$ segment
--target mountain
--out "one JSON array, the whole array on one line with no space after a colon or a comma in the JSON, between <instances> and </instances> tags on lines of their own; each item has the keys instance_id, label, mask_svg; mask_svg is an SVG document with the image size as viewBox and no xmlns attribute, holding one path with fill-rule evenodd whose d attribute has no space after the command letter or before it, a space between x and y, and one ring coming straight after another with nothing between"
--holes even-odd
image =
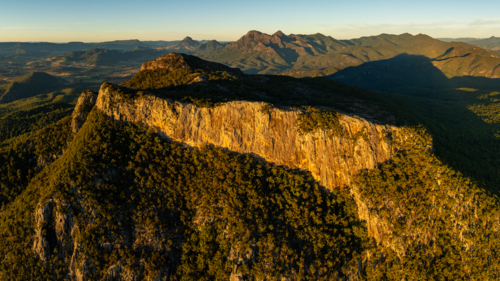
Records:
<instances>
[{"instance_id":1,"label":"mountain","mask_svg":"<svg viewBox=\"0 0 500 281\"><path fill-rule=\"evenodd\" d=\"M400 106L409 110L413 116L420 116L418 121L425 125L434 136L434 142L438 155L454 168L471 177L479 178L483 181L498 181L496 169L500 164L491 158L491 152L500 149L497 145L498 139L499 121L498 112L500 105L496 97L500 84L498 68L500 62L498 57L483 49L477 48L467 49L459 47L451 49L441 56L435 59L414 55L400 55L387 60L366 63L361 65L347 68L327 77L333 80L368 89L394 93L394 100L399 100ZM416 97L418 100L408 100L407 96ZM469 147L466 151L460 148Z\"/></svg>"},{"instance_id":2,"label":"mountain","mask_svg":"<svg viewBox=\"0 0 500 281\"><path fill-rule=\"evenodd\" d=\"M384 34L348 40L338 40L321 34L303 35L291 34L287 35L280 31L270 35L257 31L250 31L237 41L224 44L214 41L197 41L188 36L181 41L170 42L162 41L143 42L136 40L128 40L89 44L76 42L58 45L54 52L62 48L85 48L53 58L24 62L19 65L5 62L6 76L24 73L26 67L32 71L43 71L61 75L90 75L116 72L116 69L88 69L94 67L138 68L142 62L170 52L179 52L198 56L208 60L239 68L247 74L275 74L304 77L328 76L348 68L372 62L392 59L400 55L420 55L433 60L433 64L444 71L447 76L453 75L457 76L466 75L496 77L498 52L479 48L471 43L441 41L423 34L413 35L407 33L398 35ZM18 60L24 61L30 58L30 49L23 45L6 43L7 50L15 53ZM456 56L443 58L459 49L463 52L471 52L470 56L465 57ZM127 69L119 77L130 75ZM129 50L108 50L111 48L120 48ZM47 53L40 53L36 55L46 57ZM0 54L2 51L2 44L0 44ZM495 38L489 39L492 43Z\"/></svg>"},{"instance_id":3,"label":"mountain","mask_svg":"<svg viewBox=\"0 0 500 281\"><path fill-rule=\"evenodd\" d=\"M435 66L443 72L447 77L468 76L478 76L492 78L500 78L500 56L484 49L478 48L467 49L462 46L458 46L448 50L446 53L434 59L433 64Z\"/></svg>"},{"instance_id":4,"label":"mountain","mask_svg":"<svg viewBox=\"0 0 500 281\"><path fill-rule=\"evenodd\" d=\"M206 40L200 41L194 41L191 37L187 37L177 45L171 46L165 49L172 52L180 52L188 54L198 53L202 52L213 51L218 50L224 48L224 45L220 43L215 40L207 41Z\"/></svg>"},{"instance_id":5,"label":"mountain","mask_svg":"<svg viewBox=\"0 0 500 281\"><path fill-rule=\"evenodd\" d=\"M219 41L214 40L210 40L202 44L197 47L197 51L201 52L206 51L213 51L218 50L224 48L225 45L218 42Z\"/></svg>"},{"instance_id":6,"label":"mountain","mask_svg":"<svg viewBox=\"0 0 500 281\"><path fill-rule=\"evenodd\" d=\"M110 50L129 51L137 48L152 47L150 48L166 47L178 43L178 41L148 41L142 42L138 40L116 40L118 41L113 41L94 43L73 42L65 43L47 43L43 42L37 43L30 43L16 42L6 43L0 42L0 57L28 57L35 58L55 56L78 51L82 51L94 49L103 49Z\"/></svg>"},{"instance_id":7,"label":"mountain","mask_svg":"<svg viewBox=\"0 0 500 281\"><path fill-rule=\"evenodd\" d=\"M105 42L99 43L94 43L95 48L108 49L126 50L130 50L134 49L138 47L145 47L144 43L138 40L118 40L116 41Z\"/></svg>"},{"instance_id":8,"label":"mountain","mask_svg":"<svg viewBox=\"0 0 500 281\"><path fill-rule=\"evenodd\" d=\"M286 36L280 31L272 35L268 35L257 31L250 31L236 42L227 44L225 48L216 52L200 55L207 59L227 64L231 66L242 68L242 70L248 73L258 73L256 72L268 73L279 72L290 67L297 61L300 56L310 56L326 54L330 50L344 46L345 44L330 37L326 37L321 35L305 36Z\"/></svg>"},{"instance_id":9,"label":"mountain","mask_svg":"<svg viewBox=\"0 0 500 281\"><path fill-rule=\"evenodd\" d=\"M39 94L42 92L50 92L50 90L59 88L64 85L64 81L60 79L43 72L33 72L17 79L12 83L0 86L0 103L6 103L22 99L31 97Z\"/></svg>"},{"instance_id":10,"label":"mountain","mask_svg":"<svg viewBox=\"0 0 500 281\"><path fill-rule=\"evenodd\" d=\"M374 90L383 91L396 91L400 93L404 93L406 87L415 87L438 90L453 88L449 79L469 76L476 77L500 78L500 57L486 50L476 47L469 49L462 46L458 46L447 50L444 54L433 59L419 55L402 54L390 59L371 62L341 70L332 75L328 76L334 80ZM454 88L467 87L465 86L458 86ZM424 90L422 96L428 91Z\"/></svg>"},{"instance_id":11,"label":"mountain","mask_svg":"<svg viewBox=\"0 0 500 281\"><path fill-rule=\"evenodd\" d=\"M473 41L472 41L469 43L480 47L486 49L496 51L500 51L500 38L492 36L492 37L485 39L481 39Z\"/></svg>"},{"instance_id":12,"label":"mountain","mask_svg":"<svg viewBox=\"0 0 500 281\"><path fill-rule=\"evenodd\" d=\"M470 96L490 107L497 94L476 94L471 88L449 100L379 92L351 86L325 78L297 78L268 75L246 75L240 70L185 54L170 53L145 63L134 77L120 85L104 82L98 92L84 90L71 114L39 130L26 128L27 137L6 143L0 152L0 224L0 279L139 280L330 280L495 279L499 274L500 250L498 188L497 179L498 139L489 143L462 142L490 137L481 112L456 102ZM392 64L418 63L426 72L432 64L422 64L422 56L405 55ZM479 157L489 174L472 177L460 171L470 172ZM52 111L39 109L10 116L22 118ZM489 156L469 154L460 155L476 149L488 150ZM442 144L448 130L454 130L455 140L449 139L446 147ZM456 156L464 166L454 166L447 153Z\"/></svg>"},{"instance_id":13,"label":"mountain","mask_svg":"<svg viewBox=\"0 0 500 281\"><path fill-rule=\"evenodd\" d=\"M458 38L454 39L448 38L444 39L445 40L451 42L451 41L464 42L483 48L489 50L496 51L500 51L500 38L498 37L493 36L489 38Z\"/></svg>"},{"instance_id":14,"label":"mountain","mask_svg":"<svg viewBox=\"0 0 500 281\"><path fill-rule=\"evenodd\" d=\"M442 55L450 49L460 46L467 49L471 49L475 46L464 43L455 42L449 43L434 39L426 35L421 34L414 36L410 34L392 35L384 34L356 39L339 41L331 37L320 34L308 35L285 35L281 30L272 35L265 34L257 31L250 31L236 42L227 44L225 48L212 52L196 54L206 59L219 62L234 67L238 67L247 73L256 73L283 74L301 77L332 74L347 67L359 65L368 62L389 59L401 54L422 55L432 59Z\"/></svg>"},{"instance_id":15,"label":"mountain","mask_svg":"<svg viewBox=\"0 0 500 281\"><path fill-rule=\"evenodd\" d=\"M182 41L178 40L175 40L177 41L143 41L144 44L148 46L153 48L158 47L166 47L176 45L180 43Z\"/></svg>"},{"instance_id":16,"label":"mountain","mask_svg":"<svg viewBox=\"0 0 500 281\"><path fill-rule=\"evenodd\" d=\"M480 40L480 38L466 37L462 38L435 38L437 39L446 42L452 42L454 41L459 42L463 42L468 43L472 41Z\"/></svg>"},{"instance_id":17,"label":"mountain","mask_svg":"<svg viewBox=\"0 0 500 281\"><path fill-rule=\"evenodd\" d=\"M195 48L202 44L194 40L190 37L187 37L183 39L177 46L181 48L189 49L190 48Z\"/></svg>"},{"instance_id":18,"label":"mountain","mask_svg":"<svg viewBox=\"0 0 500 281\"><path fill-rule=\"evenodd\" d=\"M44 59L55 65L55 64L60 65L82 64L96 66L115 66L125 62L140 61L149 60L158 56L166 52L154 49L141 47L136 48L128 51L124 51L101 49L92 49L84 51L78 51L51 58L50 60Z\"/></svg>"}]
</instances>

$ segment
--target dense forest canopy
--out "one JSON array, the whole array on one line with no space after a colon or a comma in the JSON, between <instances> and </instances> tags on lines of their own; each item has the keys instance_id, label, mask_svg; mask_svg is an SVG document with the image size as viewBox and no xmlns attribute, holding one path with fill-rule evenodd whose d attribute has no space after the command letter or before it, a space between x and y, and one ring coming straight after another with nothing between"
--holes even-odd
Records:
<instances>
[{"instance_id":1,"label":"dense forest canopy","mask_svg":"<svg viewBox=\"0 0 500 281\"><path fill-rule=\"evenodd\" d=\"M458 88L436 88L426 91L396 88L384 93L351 86L325 78L296 78L266 75L245 75L228 70L197 67L170 70L144 69L120 86L104 82L97 100L106 91L119 94L122 103L149 97L172 100L212 110L230 101L265 101L262 112L271 112L274 108L302 111L297 121L300 133L312 136L317 131L328 131L327 137L342 139L350 128L339 120L348 115L379 125L398 127L401 139L391 159L372 168L358 171L349 186L327 190L309 171L276 165L250 153L237 153L211 145L196 147L173 141L140 123L118 122L90 103L91 112L73 112L75 100L71 104L45 99L39 104L30 100L25 107L2 114L0 120L0 280L108 280L129 278L171 280L226 280L237 278L248 280L428 280L499 279L500 215L498 196L498 139L495 85L473 79ZM391 66L378 65L376 69L391 78L401 78ZM74 116L85 122L75 131ZM361 132L360 141L368 142L368 137ZM386 133L384 142L396 137ZM345 70L346 77L358 71Z\"/></svg>"}]
</instances>

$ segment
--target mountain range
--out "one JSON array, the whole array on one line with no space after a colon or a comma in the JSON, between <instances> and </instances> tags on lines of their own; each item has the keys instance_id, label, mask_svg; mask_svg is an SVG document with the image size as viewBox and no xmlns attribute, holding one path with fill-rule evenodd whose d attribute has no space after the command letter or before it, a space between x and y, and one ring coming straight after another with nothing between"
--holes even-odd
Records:
<instances>
[{"instance_id":1,"label":"mountain range","mask_svg":"<svg viewBox=\"0 0 500 281\"><path fill-rule=\"evenodd\" d=\"M468 59L477 60L479 56L487 59L491 58L491 63L485 64L479 63L493 76L497 75L494 69L498 63L498 55L486 50L482 51L474 45L457 42L444 42L422 34L414 36L409 34L395 35L384 34L377 36L366 37L350 40L337 40L331 37L319 34L311 35L286 35L281 32L269 35L255 31L251 31L234 43L230 43L223 49L216 51L196 54L204 58L240 68L247 73L253 73L286 74L300 77L309 76L318 76L331 74L350 66L356 66L368 62L390 59L402 54L415 55L421 55L431 59L436 59L450 53L453 49L459 48L461 53L469 52L473 55ZM456 75L457 69L442 67L450 75ZM466 75L474 75L474 73L465 73L460 71ZM450 66L449 61L446 66Z\"/></svg>"},{"instance_id":2,"label":"mountain range","mask_svg":"<svg viewBox=\"0 0 500 281\"><path fill-rule=\"evenodd\" d=\"M52 56L65 54L70 52L83 51L93 49L97 49L118 50L125 51L132 50L136 48L162 48L178 44L182 41L150 41L128 40L118 40L116 41L93 43L76 42L62 43L34 42L32 43L24 42L0 42L0 56L15 57L31 57L35 58ZM202 40L201 44L208 40Z\"/></svg>"},{"instance_id":3,"label":"mountain range","mask_svg":"<svg viewBox=\"0 0 500 281\"><path fill-rule=\"evenodd\" d=\"M145 63L134 77L118 85L104 82L98 92L84 90L75 105L52 103L8 114L0 119L1 136L9 136L0 145L0 250L0 278L27 280L239 280L244 279L289 280L339 280L495 279L500 273L500 256L498 186L498 137L489 135L496 125L482 120L497 95L470 88L451 93L433 92L439 96L384 93L347 85L327 78L296 78L272 75L248 75L238 69L185 54L171 53ZM425 72L434 65L424 64Z\"/></svg>"},{"instance_id":4,"label":"mountain range","mask_svg":"<svg viewBox=\"0 0 500 281\"><path fill-rule=\"evenodd\" d=\"M85 67L97 72L124 69L134 74L117 82L79 82L35 71L0 84L0 280L285 280L497 280L500 275L500 97L500 57L493 51L465 42L445 42L421 34L381 35L341 41L321 34L303 35L251 31L235 42L197 41L189 37L175 43L154 42L147 46L136 40L112 42L86 50L53 50L48 58L31 60L21 68L38 65L54 70ZM105 46L126 45L120 50L110 50Z\"/></svg>"},{"instance_id":5,"label":"mountain range","mask_svg":"<svg viewBox=\"0 0 500 281\"><path fill-rule=\"evenodd\" d=\"M242 69L247 74L284 74L298 77L330 75L347 67L359 65L368 62L390 59L402 54L419 55L435 60L435 64L449 75L476 75L483 70L492 77L497 76L495 68L498 63L495 59L499 57L497 50L498 38L483 39L446 42L421 34L413 36L409 34L393 35L385 34L348 40L339 40L321 34L305 35L285 34L280 31L270 35L255 31L251 31L234 42L220 43L215 40L209 41L197 41L187 37L181 41L146 41L130 40L99 43L70 43L64 44L42 43L0 43L0 54L7 55L28 56L29 54L46 57L59 52L64 57L80 56L89 57L88 53L103 49L115 51L102 55L114 58L104 60L111 64L121 61L134 60L142 53L140 60L144 61L169 52L179 52L196 55L206 59ZM469 61L467 68L457 69L455 61L462 60L467 54ZM88 64L98 64L99 59L90 58ZM453 58L449 55L462 53ZM448 61L443 62L444 55ZM464 69L475 69L468 72ZM135 51L130 53L125 51Z\"/></svg>"},{"instance_id":6,"label":"mountain range","mask_svg":"<svg viewBox=\"0 0 500 281\"><path fill-rule=\"evenodd\" d=\"M494 51L500 51L500 38L498 37L493 36L489 38L439 38L439 40L450 42L454 41L459 42L465 42L486 49Z\"/></svg>"}]
</instances>

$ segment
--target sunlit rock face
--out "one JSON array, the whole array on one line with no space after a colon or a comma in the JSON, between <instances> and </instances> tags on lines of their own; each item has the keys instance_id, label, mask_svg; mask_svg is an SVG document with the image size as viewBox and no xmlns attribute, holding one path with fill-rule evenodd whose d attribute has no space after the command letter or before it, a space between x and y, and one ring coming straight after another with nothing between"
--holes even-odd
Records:
<instances>
[{"instance_id":1,"label":"sunlit rock face","mask_svg":"<svg viewBox=\"0 0 500 281\"><path fill-rule=\"evenodd\" d=\"M298 123L298 118L303 112L297 109L283 108L274 108L263 102L233 101L211 108L201 108L194 105L161 98L151 95L147 95L133 99L125 99L111 88L103 86L100 90L96 106L114 120L140 124L153 128L164 137L193 146L212 145L222 147L237 153L249 153L266 161L296 169L309 170L319 183L328 189L349 185L354 174L361 169L370 169L387 160L396 152L398 142L403 141L399 135L400 128L390 125L381 125L356 116L340 115L339 120L344 132L342 135L332 135L326 130L318 130L305 134L301 133Z\"/></svg>"}]
</instances>

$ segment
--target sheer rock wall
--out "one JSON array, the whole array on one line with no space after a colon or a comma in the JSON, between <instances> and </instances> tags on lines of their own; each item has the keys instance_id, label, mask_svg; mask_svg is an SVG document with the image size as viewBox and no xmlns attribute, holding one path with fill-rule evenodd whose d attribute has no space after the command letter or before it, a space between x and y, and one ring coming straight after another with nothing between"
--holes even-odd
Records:
<instances>
[{"instance_id":1,"label":"sheer rock wall","mask_svg":"<svg viewBox=\"0 0 500 281\"><path fill-rule=\"evenodd\" d=\"M399 136L400 129L391 125L382 125L356 116L340 115L340 123L344 130L343 136L333 135L327 130L315 130L311 133L302 134L298 122L299 115L303 114L303 110L287 108L274 108L263 102L233 101L211 108L200 108L195 105L183 103L150 95L128 99L124 98L111 87L102 86L95 106L115 121L131 122L144 125L154 129L162 136L192 146L212 145L225 148L236 153L249 153L266 161L294 169L308 170L321 185L329 189L348 185L356 172L362 169L370 169L391 158L397 149L397 143L404 141L404 136Z\"/></svg>"}]
</instances>

